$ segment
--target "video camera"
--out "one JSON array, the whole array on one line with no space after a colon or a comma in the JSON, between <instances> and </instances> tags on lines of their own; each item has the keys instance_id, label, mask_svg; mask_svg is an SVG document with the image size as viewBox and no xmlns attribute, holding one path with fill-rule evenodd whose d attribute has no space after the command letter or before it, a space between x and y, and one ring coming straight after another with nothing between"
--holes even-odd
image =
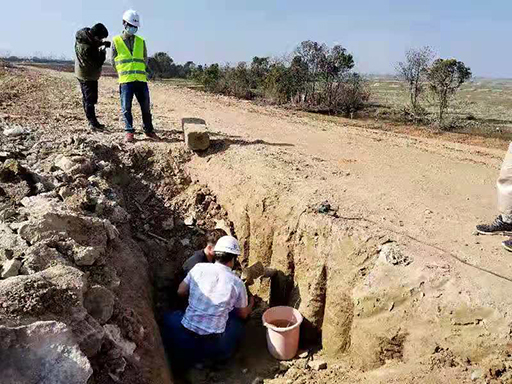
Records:
<instances>
[{"instance_id":1,"label":"video camera","mask_svg":"<svg viewBox=\"0 0 512 384\"><path fill-rule=\"evenodd\" d=\"M111 46L111 42L109 41L102 41L100 45L107 47L105 48L110 48Z\"/></svg>"}]
</instances>

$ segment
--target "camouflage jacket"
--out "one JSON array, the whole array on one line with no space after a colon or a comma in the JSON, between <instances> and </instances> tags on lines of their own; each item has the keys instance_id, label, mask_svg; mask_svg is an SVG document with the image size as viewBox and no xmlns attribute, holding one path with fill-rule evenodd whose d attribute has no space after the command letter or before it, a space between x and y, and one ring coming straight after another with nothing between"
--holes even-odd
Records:
<instances>
[{"instance_id":1,"label":"camouflage jacket","mask_svg":"<svg viewBox=\"0 0 512 384\"><path fill-rule=\"evenodd\" d=\"M76 33L75 52L75 74L78 79L84 81L96 81L101 77L102 67L106 59L106 52L92 36L90 32L90 28L84 28Z\"/></svg>"}]
</instances>

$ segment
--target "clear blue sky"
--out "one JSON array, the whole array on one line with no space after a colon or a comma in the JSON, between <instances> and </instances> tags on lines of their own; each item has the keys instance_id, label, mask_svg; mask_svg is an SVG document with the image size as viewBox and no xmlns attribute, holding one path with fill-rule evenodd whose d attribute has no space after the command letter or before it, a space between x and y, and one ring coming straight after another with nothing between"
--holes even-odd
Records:
<instances>
[{"instance_id":1,"label":"clear blue sky","mask_svg":"<svg viewBox=\"0 0 512 384\"><path fill-rule=\"evenodd\" d=\"M367 73L393 73L394 66L407 48L431 45L443 57L454 57L465 62L476 76L512 77L512 0L358 0L354 1L338 0L158 0L4 0L2 6L3 17L0 26L0 52L27 55L37 52L73 57L74 32L84 26L90 26L96 22L103 22L114 36L120 31L122 13L127 7L140 11L142 24L140 35L146 38L150 52L167 51L178 63L190 60L199 63L249 61L254 56L280 55L291 51L300 41L309 39L330 44L340 43L355 55L358 70Z\"/></svg>"}]
</instances>

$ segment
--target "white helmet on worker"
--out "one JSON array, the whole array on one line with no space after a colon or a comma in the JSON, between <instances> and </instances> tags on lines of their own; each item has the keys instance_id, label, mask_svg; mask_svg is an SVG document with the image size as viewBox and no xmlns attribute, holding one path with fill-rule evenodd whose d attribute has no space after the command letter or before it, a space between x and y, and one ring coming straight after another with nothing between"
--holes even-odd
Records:
<instances>
[{"instance_id":1,"label":"white helmet on worker","mask_svg":"<svg viewBox=\"0 0 512 384\"><path fill-rule=\"evenodd\" d=\"M130 9L131 10L127 10L123 15L123 20L129 24L133 26L138 27L140 26L140 18L138 12Z\"/></svg>"},{"instance_id":2,"label":"white helmet on worker","mask_svg":"<svg viewBox=\"0 0 512 384\"><path fill-rule=\"evenodd\" d=\"M222 236L215 245L214 252L221 252L239 255L241 254L239 243L237 239L231 236Z\"/></svg>"}]
</instances>

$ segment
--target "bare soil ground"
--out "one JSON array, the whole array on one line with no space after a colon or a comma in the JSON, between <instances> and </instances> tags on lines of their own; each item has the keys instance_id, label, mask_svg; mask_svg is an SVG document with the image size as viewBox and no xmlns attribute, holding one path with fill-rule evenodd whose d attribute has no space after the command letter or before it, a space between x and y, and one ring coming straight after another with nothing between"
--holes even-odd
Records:
<instances>
[{"instance_id":1,"label":"bare soil ground","mask_svg":"<svg viewBox=\"0 0 512 384\"><path fill-rule=\"evenodd\" d=\"M222 182L262 188L276 194L293 192L308 205L327 200L336 207L339 219L361 222L371 231L378 228L410 240L409 247L425 247L442 254L443 264L430 266L441 274L452 271L465 285L464 297L471 301L490 303L499 313L508 313L510 306L509 292L512 282L512 258L500 246L500 238L473 235L475 223L491 221L495 215L495 182L507 142L496 139L475 139L470 136L435 134L405 127L389 129L379 124L324 118L254 104L161 83L150 84L155 125L163 140L157 144L141 139L135 146L151 146L162 153L181 142L181 118L198 117L206 120L212 133L213 144L208 153L194 157L190 163L190 174L218 180L221 176L218 172L228 170L237 177ZM361 371L352 367L350 361L334 360L318 355L328 361L328 369L319 372L306 369L305 362L299 359L287 367L280 366L266 355L261 329L256 321L251 338L236 363L217 372L199 372L195 382L252 382L258 378L272 383L405 383L472 382L469 365L431 362L424 365L393 360L376 370ZM20 125L42 133L49 138L88 134L82 111L78 84L71 74L35 69L19 69L4 71L0 71L0 116L3 125ZM101 79L99 117L109 128L105 134L92 134L100 140L111 143L122 142L123 136L117 86L114 79ZM140 122L140 116L136 111L135 119Z\"/></svg>"}]
</instances>

